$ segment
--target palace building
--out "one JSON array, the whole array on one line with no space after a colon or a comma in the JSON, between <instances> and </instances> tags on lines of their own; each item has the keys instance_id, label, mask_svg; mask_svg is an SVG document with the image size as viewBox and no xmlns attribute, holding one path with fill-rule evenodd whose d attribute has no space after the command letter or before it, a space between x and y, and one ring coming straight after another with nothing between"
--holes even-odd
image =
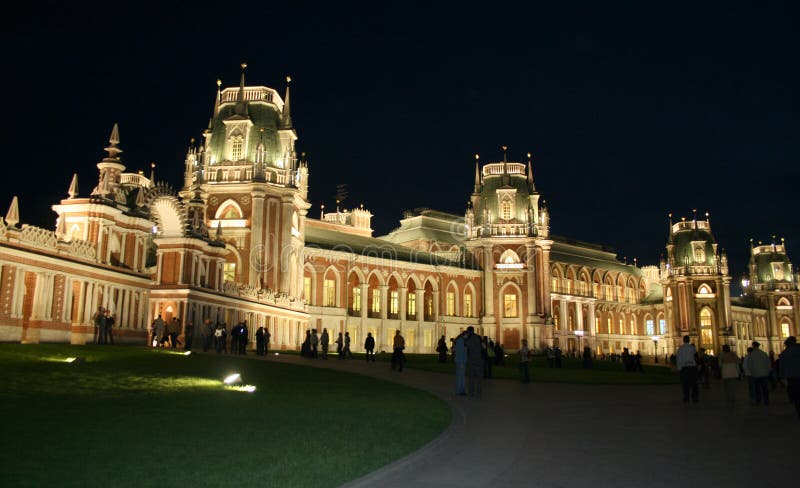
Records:
<instances>
[{"instance_id":1,"label":"palace building","mask_svg":"<svg viewBox=\"0 0 800 488\"><path fill-rule=\"evenodd\" d=\"M507 160L483 163L475 156L473 190L463 216L423 208L406 212L398 227L386 236L372 236L371 213L366 208L340 209L311 218L308 185L311 169L296 147L298 136L291 116L289 84L283 98L271 87L245 85L244 68L239 86L217 89L210 125L186 153L183 182L178 189L140 173L126 173L117 125L113 127L104 159L96 164L98 178L91 191L80 192L76 173L65 198L52 207L58 218L53 231L20 223L17 196L0 224L0 341L85 343L93 341L93 314L101 305L116 315L115 337L118 342L145 345L150 324L158 316L193 324L198 335L205 321L235 323L246 319L252 342L257 326L270 328L272 348L298 349L307 329L327 329L332 336L349 331L355 351L361 350L366 334L373 333L378 350L389 350L395 330L402 330L409 352L433 352L441 335L449 339L470 325L512 351L526 338L534 349L557 345L568 351L589 347L598 354L619 353L623 348L661 357L674 352L687 333L697 345L718 353L726 343L742 354L753 339L778 352L785 337L796 334L800 315L798 281L782 242L753 246L743 296L732 298L726 253L720 251L708 219L693 217L668 224L665 257L656 267L623 263L611 249L550 234L550 216L535 183L530 155L523 162Z\"/></svg>"}]
</instances>

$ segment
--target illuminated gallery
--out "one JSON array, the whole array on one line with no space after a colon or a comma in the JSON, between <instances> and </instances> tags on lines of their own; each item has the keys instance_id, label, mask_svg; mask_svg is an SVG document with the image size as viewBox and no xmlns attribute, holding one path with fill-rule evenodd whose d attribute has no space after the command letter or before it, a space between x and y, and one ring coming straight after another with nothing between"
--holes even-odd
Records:
<instances>
[{"instance_id":1,"label":"illuminated gallery","mask_svg":"<svg viewBox=\"0 0 800 488\"><path fill-rule=\"evenodd\" d=\"M383 237L372 236L371 213L364 208L320 210L309 216L308 178L314 173L295 146L298 137L291 117L288 84L283 98L273 88L245 85L244 73L239 86L217 89L210 125L186 153L184 179L178 190L141 173L125 173L118 127L114 126L97 178L79 188L77 175L64 185L68 196L52 207L58 216L53 230L22 224L16 196L0 225L0 341L85 343L93 341L93 314L101 305L116 315L115 337L118 342L145 345L150 324L156 316L193 323L198 334L204 321L234 323L246 319L252 343L257 326L269 327L272 348L298 349L308 328L349 333L356 351L371 331L378 350L387 350L395 330L401 330L409 352L433 352L440 335L450 338L469 325L514 351L525 337L535 349L556 345L567 351L590 347L595 353L619 353L625 347L645 355L673 353L686 333L700 346L718 353L726 343L741 355L753 339L778 352L785 336L796 335L800 312L796 278L782 242L753 246L743 296L731 298L727 258L718 248L707 216L689 215L665 226L666 250L662 262L650 266L622 263L609 248L551 235L549 215L535 184L530 156L520 161L474 162L474 186L463 216L428 209L407 212L397 228Z\"/></svg>"}]
</instances>

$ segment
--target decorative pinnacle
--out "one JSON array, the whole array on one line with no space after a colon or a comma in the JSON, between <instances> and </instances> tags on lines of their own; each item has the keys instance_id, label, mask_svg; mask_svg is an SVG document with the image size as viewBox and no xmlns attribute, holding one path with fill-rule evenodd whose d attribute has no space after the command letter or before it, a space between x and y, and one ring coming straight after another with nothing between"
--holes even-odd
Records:
<instances>
[{"instance_id":1,"label":"decorative pinnacle","mask_svg":"<svg viewBox=\"0 0 800 488\"><path fill-rule=\"evenodd\" d=\"M222 83L221 79L218 78L216 81L216 85L218 86L218 89L221 88Z\"/></svg>"},{"instance_id":2,"label":"decorative pinnacle","mask_svg":"<svg viewBox=\"0 0 800 488\"><path fill-rule=\"evenodd\" d=\"M292 82L290 81L292 81L291 76L287 75L286 78L286 80L287 84Z\"/></svg>"},{"instance_id":3,"label":"decorative pinnacle","mask_svg":"<svg viewBox=\"0 0 800 488\"><path fill-rule=\"evenodd\" d=\"M503 159L505 163L507 160L507 152L508 146L503 145L502 147L501 145L503 152Z\"/></svg>"},{"instance_id":4,"label":"decorative pinnacle","mask_svg":"<svg viewBox=\"0 0 800 488\"><path fill-rule=\"evenodd\" d=\"M247 67L247 63L246 62L242 62L240 65L242 70L244 71Z\"/></svg>"}]
</instances>

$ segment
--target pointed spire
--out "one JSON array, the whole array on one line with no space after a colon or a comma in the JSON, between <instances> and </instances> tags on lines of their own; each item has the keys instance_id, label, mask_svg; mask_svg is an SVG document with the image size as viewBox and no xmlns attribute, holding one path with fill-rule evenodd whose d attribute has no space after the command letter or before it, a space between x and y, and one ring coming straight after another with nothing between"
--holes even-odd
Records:
<instances>
[{"instance_id":1,"label":"pointed spire","mask_svg":"<svg viewBox=\"0 0 800 488\"><path fill-rule=\"evenodd\" d=\"M70 199L74 199L78 194L78 177L77 173L74 173L68 190L68 194Z\"/></svg>"},{"instance_id":2,"label":"pointed spire","mask_svg":"<svg viewBox=\"0 0 800 488\"><path fill-rule=\"evenodd\" d=\"M118 123L115 123L112 130L111 134L109 138L109 147L103 149L109 153L107 159L117 160L119 153L124 152L116 146L120 141Z\"/></svg>"},{"instance_id":3,"label":"pointed spire","mask_svg":"<svg viewBox=\"0 0 800 488\"><path fill-rule=\"evenodd\" d=\"M57 237L63 238L66 234L66 216L67 215L63 214L59 216L55 233L56 233Z\"/></svg>"},{"instance_id":4,"label":"pointed spire","mask_svg":"<svg viewBox=\"0 0 800 488\"><path fill-rule=\"evenodd\" d=\"M240 66L241 66L242 70L239 89L237 96L237 101L235 111L236 115L247 116L247 104L245 100L244 92L245 84L245 70L247 66L246 62L242 62Z\"/></svg>"},{"instance_id":5,"label":"pointed spire","mask_svg":"<svg viewBox=\"0 0 800 488\"><path fill-rule=\"evenodd\" d=\"M151 162L151 167L150 180L153 185L155 185L155 169L156 165L155 162Z\"/></svg>"},{"instance_id":6,"label":"pointed spire","mask_svg":"<svg viewBox=\"0 0 800 488\"><path fill-rule=\"evenodd\" d=\"M222 240L222 234L221 221L218 221L218 224L216 230L216 234L215 236L216 240Z\"/></svg>"},{"instance_id":7,"label":"pointed spire","mask_svg":"<svg viewBox=\"0 0 800 488\"><path fill-rule=\"evenodd\" d=\"M533 176L532 169L532 164L531 160L533 155L529 152L527 154L528 161L527 162L527 179L531 192L534 193L536 192Z\"/></svg>"},{"instance_id":8,"label":"pointed spire","mask_svg":"<svg viewBox=\"0 0 800 488\"><path fill-rule=\"evenodd\" d=\"M16 227L19 222L19 210L18 197L14 196L12 200L11 205L6 215L5 220L8 226Z\"/></svg>"},{"instance_id":9,"label":"pointed spire","mask_svg":"<svg viewBox=\"0 0 800 488\"><path fill-rule=\"evenodd\" d=\"M220 110L221 98L221 87L222 81L218 78L216 81L217 88L217 92L214 107L214 117L218 116ZM209 121L209 129L213 128L212 127L212 120Z\"/></svg>"},{"instance_id":10,"label":"pointed spire","mask_svg":"<svg viewBox=\"0 0 800 488\"><path fill-rule=\"evenodd\" d=\"M475 159L475 174L474 189L474 193L480 193L481 189L481 182L480 175L479 160L480 156L477 153L474 155Z\"/></svg>"},{"instance_id":11,"label":"pointed spire","mask_svg":"<svg viewBox=\"0 0 800 488\"><path fill-rule=\"evenodd\" d=\"M504 145L505 146L501 146L503 151L503 162L506 163L507 161L507 151L508 147Z\"/></svg>"},{"instance_id":12,"label":"pointed spire","mask_svg":"<svg viewBox=\"0 0 800 488\"><path fill-rule=\"evenodd\" d=\"M287 75L286 80L286 88L283 111L282 115L281 124L281 129L292 129L293 127L291 116L290 105L290 89L291 77Z\"/></svg>"},{"instance_id":13,"label":"pointed spire","mask_svg":"<svg viewBox=\"0 0 800 488\"><path fill-rule=\"evenodd\" d=\"M138 192L137 194L136 201L135 203L137 208L140 207L144 207L145 205L145 192L143 187L140 187Z\"/></svg>"}]
</instances>

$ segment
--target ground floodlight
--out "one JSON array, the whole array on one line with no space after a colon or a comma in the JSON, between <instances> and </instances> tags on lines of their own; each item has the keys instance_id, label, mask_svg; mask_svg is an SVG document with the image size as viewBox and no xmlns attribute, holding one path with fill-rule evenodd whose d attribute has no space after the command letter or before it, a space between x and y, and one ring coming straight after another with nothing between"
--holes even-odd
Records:
<instances>
[{"instance_id":1,"label":"ground floodlight","mask_svg":"<svg viewBox=\"0 0 800 488\"><path fill-rule=\"evenodd\" d=\"M231 375L230 375L224 379L224 383L230 385L241 381L241 377L239 373L235 373Z\"/></svg>"},{"instance_id":2,"label":"ground floodlight","mask_svg":"<svg viewBox=\"0 0 800 488\"><path fill-rule=\"evenodd\" d=\"M187 352L183 353L184 356L188 356L191 355L192 352L190 351L185 351Z\"/></svg>"},{"instance_id":3,"label":"ground floodlight","mask_svg":"<svg viewBox=\"0 0 800 488\"><path fill-rule=\"evenodd\" d=\"M68 363L72 363L76 361L78 359L74 357L69 357L64 360L64 361Z\"/></svg>"},{"instance_id":4,"label":"ground floodlight","mask_svg":"<svg viewBox=\"0 0 800 488\"><path fill-rule=\"evenodd\" d=\"M276 355L274 356L279 356L279 353L277 352L273 353Z\"/></svg>"}]
</instances>

